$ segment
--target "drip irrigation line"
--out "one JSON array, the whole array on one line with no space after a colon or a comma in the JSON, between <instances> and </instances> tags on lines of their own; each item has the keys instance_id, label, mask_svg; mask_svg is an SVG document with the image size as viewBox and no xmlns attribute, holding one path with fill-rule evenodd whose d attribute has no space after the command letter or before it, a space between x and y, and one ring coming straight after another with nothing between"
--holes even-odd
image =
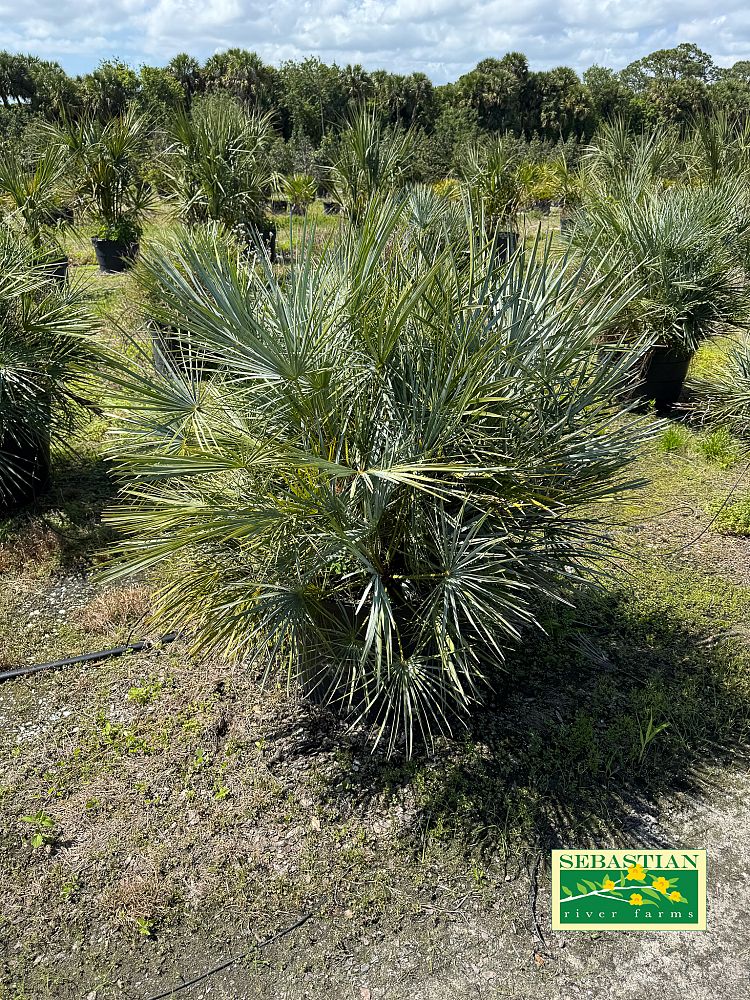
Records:
<instances>
[{"instance_id":1,"label":"drip irrigation line","mask_svg":"<svg viewBox=\"0 0 750 1000\"><path fill-rule=\"evenodd\" d=\"M229 959L192 979L181 983L166 991L148 998L148 1000L164 1000L171 997L176 993L186 989L229 967L235 963L247 957L253 952L259 951L279 939L287 935L304 924L312 917L312 913L306 913L300 917L293 923L254 945L249 951Z\"/></svg>"},{"instance_id":2,"label":"drip irrigation line","mask_svg":"<svg viewBox=\"0 0 750 1000\"><path fill-rule=\"evenodd\" d=\"M79 664L96 662L151 648L159 644L166 644L175 640L179 633L173 632L162 636L157 640L143 640L100 651L82 654L75 656L50 662L12 669L0 673L0 682L31 675L47 670L58 669Z\"/></svg>"},{"instance_id":3,"label":"drip irrigation line","mask_svg":"<svg viewBox=\"0 0 750 1000\"><path fill-rule=\"evenodd\" d=\"M742 468L739 475L732 486L725 498L708 522L699 533L687 542L673 549L661 554L664 558L669 558L690 548L706 534L727 506L739 487L750 468L750 459Z\"/></svg>"}]
</instances>

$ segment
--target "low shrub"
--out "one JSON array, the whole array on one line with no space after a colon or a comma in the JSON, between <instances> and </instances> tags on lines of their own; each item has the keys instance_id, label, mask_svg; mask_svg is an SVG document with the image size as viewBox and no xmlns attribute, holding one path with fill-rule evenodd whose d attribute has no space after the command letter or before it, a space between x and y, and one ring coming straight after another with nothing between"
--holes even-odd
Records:
<instances>
[{"instance_id":1,"label":"low shrub","mask_svg":"<svg viewBox=\"0 0 750 1000\"><path fill-rule=\"evenodd\" d=\"M648 421L619 421L618 394L629 359L614 354L606 364L594 344L629 294L610 297L539 243L508 266L468 217L460 240L446 238L436 221L417 227L404 202L368 207L363 219L322 252L307 235L282 279L264 259L253 268L184 234L181 246L154 247L143 262L158 289L161 321L177 325L196 353L218 359L209 372L174 365L154 373L149 357L111 377L119 385L113 455L123 482L123 502L107 516L125 535L112 577L163 564L155 617L194 634L196 646L251 660L299 685L309 697L333 705L392 747L451 732L486 693L509 645L537 626L540 606L594 571L610 545L599 501L616 500L632 485L625 475L636 445L651 433Z\"/></svg>"}]
</instances>

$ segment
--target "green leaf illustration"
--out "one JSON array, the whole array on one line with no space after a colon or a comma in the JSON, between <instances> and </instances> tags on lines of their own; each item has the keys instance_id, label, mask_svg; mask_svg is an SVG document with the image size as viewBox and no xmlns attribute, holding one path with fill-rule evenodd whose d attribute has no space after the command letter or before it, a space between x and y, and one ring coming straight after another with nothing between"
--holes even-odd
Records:
<instances>
[{"instance_id":1,"label":"green leaf illustration","mask_svg":"<svg viewBox=\"0 0 750 1000\"><path fill-rule=\"evenodd\" d=\"M651 887L643 886L644 887L639 887L639 891L643 894L647 895L652 898L657 899L662 898L660 893L656 890Z\"/></svg>"}]
</instances>

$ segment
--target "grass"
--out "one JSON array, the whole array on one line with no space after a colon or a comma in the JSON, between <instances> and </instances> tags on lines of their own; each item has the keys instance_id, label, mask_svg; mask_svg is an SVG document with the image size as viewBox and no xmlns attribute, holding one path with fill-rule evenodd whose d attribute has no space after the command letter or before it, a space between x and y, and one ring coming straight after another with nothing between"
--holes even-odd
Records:
<instances>
[{"instance_id":1,"label":"grass","mask_svg":"<svg viewBox=\"0 0 750 1000\"><path fill-rule=\"evenodd\" d=\"M342 217L338 215L325 215L322 201L317 201L309 207L305 216L290 215L288 212L274 213L272 217L277 227L277 250L281 252L288 252L293 243L298 243L302 236L305 227L314 227L317 241L322 243L335 234L342 223Z\"/></svg>"},{"instance_id":2,"label":"grass","mask_svg":"<svg viewBox=\"0 0 750 1000\"><path fill-rule=\"evenodd\" d=\"M743 536L750 536L750 496L744 496L743 498L724 508L717 517L716 526L719 531L728 535Z\"/></svg>"},{"instance_id":3,"label":"grass","mask_svg":"<svg viewBox=\"0 0 750 1000\"><path fill-rule=\"evenodd\" d=\"M690 456L696 457L723 470L729 469L736 464L743 452L743 446L734 436L729 428L724 426L702 430L691 428L689 425L673 421L664 428L658 439L658 448L662 453L685 457Z\"/></svg>"},{"instance_id":4,"label":"grass","mask_svg":"<svg viewBox=\"0 0 750 1000\"><path fill-rule=\"evenodd\" d=\"M705 432L698 440L696 445L706 461L714 463L723 468L729 468L737 461L737 443L733 440L730 430L724 426Z\"/></svg>"},{"instance_id":5,"label":"grass","mask_svg":"<svg viewBox=\"0 0 750 1000\"><path fill-rule=\"evenodd\" d=\"M682 454L686 453L689 449L692 439L690 431L685 427L679 424L670 424L663 431L658 441L658 446L660 450L666 453L678 453Z\"/></svg>"},{"instance_id":6,"label":"grass","mask_svg":"<svg viewBox=\"0 0 750 1000\"><path fill-rule=\"evenodd\" d=\"M393 943L408 932L427 963L438 963L469 918L494 929L527 917L526 859L556 846L622 843L645 818L676 812L746 754L750 732L750 576L745 539L719 534L750 535L750 507L742 497L722 510L713 527L706 527L736 480L737 443L729 436L672 422L639 460L637 471L650 481L612 532L635 556L619 560L602 589L578 593L574 608L549 607L545 635L529 635L496 678L493 698L458 741L442 743L435 757L385 761L327 712L305 705L242 667L191 655L182 644L0 686L0 855L1 999L148 996L211 958L235 953L308 910L316 916L289 950L274 951L238 968L236 995L324 997L329 979L352 952L390 954L394 969L403 959ZM116 491L99 454L103 425L95 417L81 430L75 454L56 454L53 490L38 506L0 525L0 659L7 667L105 646L143 635L149 603L148 580L105 591L91 577L108 536L99 516ZM117 335L128 276L92 277L90 283L109 337Z\"/></svg>"}]
</instances>

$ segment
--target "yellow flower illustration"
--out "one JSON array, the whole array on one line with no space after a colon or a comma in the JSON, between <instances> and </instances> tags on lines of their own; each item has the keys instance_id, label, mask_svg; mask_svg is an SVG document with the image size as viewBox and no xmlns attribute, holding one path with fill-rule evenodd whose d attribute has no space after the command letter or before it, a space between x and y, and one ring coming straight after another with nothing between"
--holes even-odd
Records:
<instances>
[{"instance_id":1,"label":"yellow flower illustration","mask_svg":"<svg viewBox=\"0 0 750 1000\"><path fill-rule=\"evenodd\" d=\"M674 902L679 902L681 898L681 895L679 891L673 891L669 893L669 899Z\"/></svg>"},{"instance_id":2,"label":"yellow flower illustration","mask_svg":"<svg viewBox=\"0 0 750 1000\"><path fill-rule=\"evenodd\" d=\"M603 889L610 890L615 889L616 885L614 881L607 877L603 881L602 885Z\"/></svg>"},{"instance_id":3,"label":"yellow flower illustration","mask_svg":"<svg viewBox=\"0 0 750 1000\"><path fill-rule=\"evenodd\" d=\"M662 876L652 881L652 887L659 891L666 894L670 884L668 880Z\"/></svg>"},{"instance_id":4,"label":"yellow flower illustration","mask_svg":"<svg viewBox=\"0 0 750 1000\"><path fill-rule=\"evenodd\" d=\"M638 863L628 867L627 876L626 876L628 880L644 881L646 875L646 871L640 863Z\"/></svg>"},{"instance_id":5,"label":"yellow flower illustration","mask_svg":"<svg viewBox=\"0 0 750 1000\"><path fill-rule=\"evenodd\" d=\"M643 904L643 899L641 894L637 893L633 893L630 897L629 902L631 906L639 906Z\"/></svg>"}]
</instances>

